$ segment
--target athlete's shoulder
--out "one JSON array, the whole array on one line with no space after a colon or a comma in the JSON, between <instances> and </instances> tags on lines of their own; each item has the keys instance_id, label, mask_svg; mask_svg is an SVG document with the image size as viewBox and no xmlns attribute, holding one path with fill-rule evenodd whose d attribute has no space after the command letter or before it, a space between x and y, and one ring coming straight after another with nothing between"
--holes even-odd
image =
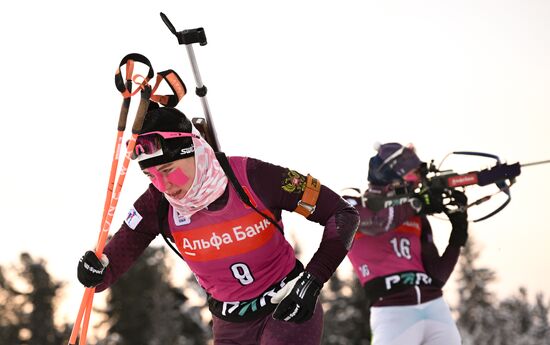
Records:
<instances>
[{"instance_id":1,"label":"athlete's shoulder","mask_svg":"<svg viewBox=\"0 0 550 345\"><path fill-rule=\"evenodd\" d=\"M124 222L130 229L140 232L159 232L158 226L159 212L163 212L159 209L161 206L161 202L166 200L161 192L159 192L151 183L147 189L134 203L128 212L128 214Z\"/></svg>"},{"instance_id":2,"label":"athlete's shoulder","mask_svg":"<svg viewBox=\"0 0 550 345\"><path fill-rule=\"evenodd\" d=\"M144 192L139 198L135 201L134 206L144 210L149 210L156 211L160 202L164 197L162 192L158 191L151 183L148 187Z\"/></svg>"},{"instance_id":3,"label":"athlete's shoulder","mask_svg":"<svg viewBox=\"0 0 550 345\"><path fill-rule=\"evenodd\" d=\"M249 179L253 180L257 180L261 181L260 185L268 181L278 180L287 176L290 169L268 162L262 160L257 158L247 157L240 157L246 161L246 172Z\"/></svg>"},{"instance_id":4,"label":"athlete's shoulder","mask_svg":"<svg viewBox=\"0 0 550 345\"><path fill-rule=\"evenodd\" d=\"M249 158L244 156L227 156L227 159L228 161L231 165L242 164L245 162L248 162Z\"/></svg>"}]
</instances>

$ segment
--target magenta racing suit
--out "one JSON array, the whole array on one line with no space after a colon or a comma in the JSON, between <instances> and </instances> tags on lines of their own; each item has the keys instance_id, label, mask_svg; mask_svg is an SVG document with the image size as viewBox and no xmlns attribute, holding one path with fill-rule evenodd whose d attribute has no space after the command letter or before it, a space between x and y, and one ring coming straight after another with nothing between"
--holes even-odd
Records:
<instances>
[{"instance_id":1,"label":"magenta racing suit","mask_svg":"<svg viewBox=\"0 0 550 345\"><path fill-rule=\"evenodd\" d=\"M303 270L303 266L296 258L292 247L278 228L242 201L229 182L223 195L207 207L188 218L180 216L165 200L162 193L151 185L135 203L125 221L106 246L105 252L110 262L106 269L104 282L98 286L96 291L104 290L126 271L156 236L162 233L170 237L207 294L209 307L213 315L215 344L229 343L248 344L289 344L294 343L319 344L322 331L322 309L319 303L312 319L302 324L294 324L271 319L271 313L277 306L269 302L272 296L288 281L294 278ZM302 197L306 177L291 170L250 158L242 157L229 157L229 162L238 180L256 207L277 221L282 228L281 214L283 210L293 211ZM338 195L327 187L322 186L315 210L307 219L325 226L323 236L318 248L305 269L323 283L329 279L348 252L357 226L357 211Z\"/></svg>"},{"instance_id":2,"label":"magenta racing suit","mask_svg":"<svg viewBox=\"0 0 550 345\"><path fill-rule=\"evenodd\" d=\"M431 226L426 217L417 215L409 204L386 208L376 212L363 205L361 197L345 197L360 212L360 224L351 249L348 255L354 270L364 289L371 306L371 327L373 335L373 344L460 344L460 338L448 307L442 299L442 288L454 269L460 253L460 247L449 244L441 257L433 241Z\"/></svg>"}]
</instances>

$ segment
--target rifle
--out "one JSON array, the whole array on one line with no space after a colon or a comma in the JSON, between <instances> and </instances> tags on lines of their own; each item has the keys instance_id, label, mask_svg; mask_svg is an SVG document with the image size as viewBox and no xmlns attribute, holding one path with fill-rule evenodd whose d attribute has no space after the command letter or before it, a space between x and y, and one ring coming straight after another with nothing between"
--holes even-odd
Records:
<instances>
[{"instance_id":1,"label":"rifle","mask_svg":"<svg viewBox=\"0 0 550 345\"><path fill-rule=\"evenodd\" d=\"M192 68L196 83L196 94L201 100L201 102L205 116L205 118L192 118L192 122L195 127L200 133L203 138L208 142L215 152L220 152L221 148L218 140L216 131L212 120L208 103L206 96L207 92L207 87L203 84L195 56L192 44L198 43L202 46L207 44L204 28L189 29L181 31L177 31L165 14L161 12L160 15L163 21L171 32L176 36L180 45L185 45Z\"/></svg>"},{"instance_id":2,"label":"rifle","mask_svg":"<svg viewBox=\"0 0 550 345\"><path fill-rule=\"evenodd\" d=\"M420 199L422 194L428 191L437 195L442 195L444 199L450 200L449 204L452 204L452 199L453 191L457 188L462 188L474 185L482 186L486 186L494 184L499 188L498 192L483 197L467 205L466 208L479 205L489 200L495 195L501 193L505 193L507 197L505 201L493 211L483 216L472 221L477 222L490 218L501 211L510 203L511 199L510 187L516 182L516 177L520 175L522 167L550 163L550 160L521 164L519 162L512 164L502 163L499 157L495 155L487 153L466 151L457 151L449 154L443 160L452 154L461 155L479 156L493 159L496 161L493 167L477 171L471 171L467 173L459 174L452 170L440 170L435 165L432 159L429 165L424 162L419 169L420 175L420 185L413 191L404 190L392 196L383 196L366 193L363 197L363 201L366 206L375 211L394 206L410 203L415 209L419 209L421 205Z\"/></svg>"}]
</instances>

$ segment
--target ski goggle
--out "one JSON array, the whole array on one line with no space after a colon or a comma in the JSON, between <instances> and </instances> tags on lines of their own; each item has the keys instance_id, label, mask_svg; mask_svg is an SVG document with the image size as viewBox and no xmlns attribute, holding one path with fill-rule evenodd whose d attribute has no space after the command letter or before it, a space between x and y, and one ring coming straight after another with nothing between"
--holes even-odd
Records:
<instances>
[{"instance_id":1,"label":"ski goggle","mask_svg":"<svg viewBox=\"0 0 550 345\"><path fill-rule=\"evenodd\" d=\"M410 171L403 176L403 180L407 182L414 183L418 183L420 180L420 176L418 170L419 169L414 169Z\"/></svg>"},{"instance_id":2,"label":"ski goggle","mask_svg":"<svg viewBox=\"0 0 550 345\"><path fill-rule=\"evenodd\" d=\"M183 132L168 132L154 131L145 133L139 135L136 141L136 145L131 155L131 159L140 161L163 155L162 145L162 141L166 139L182 138L183 137L199 138L196 134ZM194 147L192 145L191 147L182 149L182 154L190 153L194 151Z\"/></svg>"}]
</instances>

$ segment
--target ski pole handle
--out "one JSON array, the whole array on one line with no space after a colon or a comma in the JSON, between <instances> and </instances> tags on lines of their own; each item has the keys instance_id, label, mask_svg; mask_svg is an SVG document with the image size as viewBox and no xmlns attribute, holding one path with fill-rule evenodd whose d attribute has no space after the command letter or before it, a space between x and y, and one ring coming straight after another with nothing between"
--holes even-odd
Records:
<instances>
[{"instance_id":1,"label":"ski pole handle","mask_svg":"<svg viewBox=\"0 0 550 345\"><path fill-rule=\"evenodd\" d=\"M143 88L154 75L154 71L150 62L146 57L140 54L136 53L132 53L125 56L121 61L117 70L115 74L115 84L117 88L124 98L130 97L136 94L139 90ZM124 65L128 63L131 65L131 70L133 74L133 65L135 61L145 64L148 68L147 74L141 82L139 86L136 91L132 92L126 86L121 74L120 68ZM128 66L127 71L126 78L134 79L128 75Z\"/></svg>"},{"instance_id":2,"label":"ski pole handle","mask_svg":"<svg viewBox=\"0 0 550 345\"><path fill-rule=\"evenodd\" d=\"M137 136L140 132L143 124L144 118L147 112L150 101L151 93L152 90L150 85L145 85L142 91L140 103L138 107L137 113L132 127L132 133ZM132 151L129 150L130 156Z\"/></svg>"},{"instance_id":3,"label":"ski pole handle","mask_svg":"<svg viewBox=\"0 0 550 345\"><path fill-rule=\"evenodd\" d=\"M125 129L130 105L131 97L128 96L123 98L123 102L121 106L119 117L118 127L117 128L119 132L123 132ZM131 93L132 87L132 78L134 66L134 61L129 59L126 63L126 76L125 89ZM120 74L120 65L116 72Z\"/></svg>"},{"instance_id":4,"label":"ski pole handle","mask_svg":"<svg viewBox=\"0 0 550 345\"><path fill-rule=\"evenodd\" d=\"M123 96L123 101L119 117L118 128L119 131L123 132L126 127L127 117L130 105L131 96L135 95L139 90L143 88L154 75L154 71L150 62L145 56L137 53L132 53L123 57L115 74L115 85L118 90ZM133 73L134 73L135 62L140 62L148 67L148 71L146 75L135 92L132 92ZM121 68L126 65L125 82L122 77Z\"/></svg>"}]
</instances>

